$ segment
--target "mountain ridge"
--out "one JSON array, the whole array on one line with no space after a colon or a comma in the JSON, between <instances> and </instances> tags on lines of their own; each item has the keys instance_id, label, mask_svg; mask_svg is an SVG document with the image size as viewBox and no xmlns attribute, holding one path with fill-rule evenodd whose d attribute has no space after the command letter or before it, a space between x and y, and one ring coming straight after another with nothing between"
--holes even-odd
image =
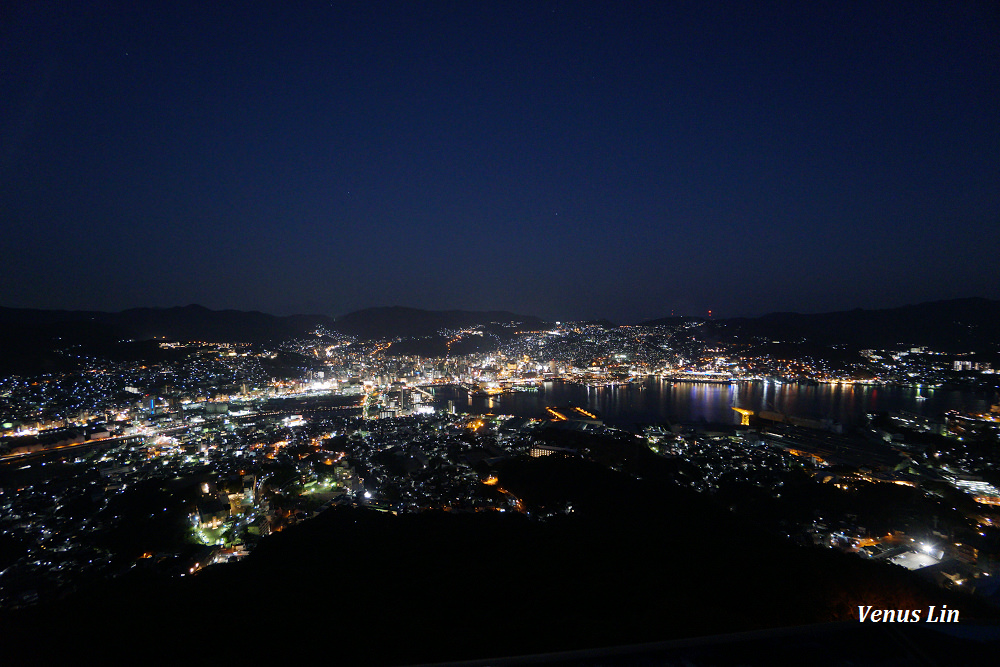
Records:
<instances>
[{"instance_id":1,"label":"mountain ridge","mask_svg":"<svg viewBox=\"0 0 1000 667\"><path fill-rule=\"evenodd\" d=\"M88 340L102 338L145 340L159 338L188 341L265 343L307 335L317 327L366 339L435 336L442 329L458 329L481 324L494 333L512 332L517 328L536 329L548 325L542 318L505 311L427 310L396 305L361 309L336 318L317 314L274 315L259 311L213 310L198 304L165 308L141 307L115 312L84 310L52 310L0 307L0 342L17 347L16 341ZM919 303L884 309L858 309L821 313L775 312L756 317L713 319L697 317L669 317L639 322L640 326L674 325L686 322L701 322L720 335L803 338L825 345L842 344L865 347L889 347L901 344L937 346L955 350L987 346L1000 341L1000 302L981 296Z\"/></svg>"},{"instance_id":2,"label":"mountain ridge","mask_svg":"<svg viewBox=\"0 0 1000 667\"><path fill-rule=\"evenodd\" d=\"M977 297L934 301L883 309L859 309L809 314L793 312L776 312L760 316L722 319L692 318L664 318L642 322L642 326L675 325L685 322L696 322L704 324L709 334L720 339L755 339L806 340L824 346L845 345L859 349L888 349L923 346L946 352L978 351L995 353L1000 339L1000 301Z\"/></svg>"}]
</instances>

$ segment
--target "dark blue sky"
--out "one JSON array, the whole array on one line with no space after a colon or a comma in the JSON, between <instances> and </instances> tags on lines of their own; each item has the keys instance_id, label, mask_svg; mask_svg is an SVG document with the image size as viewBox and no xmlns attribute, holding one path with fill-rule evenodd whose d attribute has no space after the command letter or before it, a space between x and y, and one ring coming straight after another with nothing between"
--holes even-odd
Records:
<instances>
[{"instance_id":1,"label":"dark blue sky","mask_svg":"<svg viewBox=\"0 0 1000 667\"><path fill-rule=\"evenodd\" d=\"M939 3L853 3L627 2L186 3L5 3L0 16L0 306L107 310L200 303L209 307L340 314L363 307L395 304L434 309L505 309L559 319L603 316L620 321L677 314L753 315L778 310L813 312L968 296L1000 297L1000 4L952 1Z\"/></svg>"}]
</instances>

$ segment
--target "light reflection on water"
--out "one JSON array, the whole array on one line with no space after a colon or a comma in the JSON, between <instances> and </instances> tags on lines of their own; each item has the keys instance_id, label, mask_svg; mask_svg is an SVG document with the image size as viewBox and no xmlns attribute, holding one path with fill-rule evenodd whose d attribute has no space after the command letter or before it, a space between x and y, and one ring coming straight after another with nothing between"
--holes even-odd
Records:
<instances>
[{"instance_id":1,"label":"light reflection on water","mask_svg":"<svg viewBox=\"0 0 1000 667\"><path fill-rule=\"evenodd\" d=\"M694 423L738 423L739 415L733 411L734 407L759 411L769 410L800 417L838 421L848 426L858 424L866 413L907 411L919 415L933 417L950 409L976 412L989 410L990 395L953 389L837 384L822 384L814 386L757 381L726 384L675 382L658 378L647 378L644 382L605 387L597 387L561 382L544 382L537 392L511 392L492 397L467 395L462 389L437 389L438 407L443 410L449 398L461 398L455 404L472 413L509 414L526 417L542 417L546 406L572 404L601 412L606 423L617 425L671 421Z\"/></svg>"}]
</instances>

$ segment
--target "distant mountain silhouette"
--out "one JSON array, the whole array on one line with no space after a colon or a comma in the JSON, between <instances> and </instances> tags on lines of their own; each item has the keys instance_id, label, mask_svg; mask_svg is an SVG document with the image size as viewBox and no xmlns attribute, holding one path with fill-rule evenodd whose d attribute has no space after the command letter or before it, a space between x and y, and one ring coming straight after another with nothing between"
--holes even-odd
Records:
<instances>
[{"instance_id":1,"label":"distant mountain silhouette","mask_svg":"<svg viewBox=\"0 0 1000 667\"><path fill-rule=\"evenodd\" d=\"M438 331L483 325L486 332L504 340L518 330L537 330L547 326L541 318L502 311L430 311L396 306L360 310L336 319L322 315L277 316L255 311L211 310L199 305L170 308L137 308L118 312L47 310L0 307L0 373L24 373L58 369L63 362L53 350L77 344L101 344L121 340L161 339L187 341L266 343L302 337L319 327L366 339L439 337ZM883 310L855 310L821 314L773 313L761 317L718 320L674 317L642 322L646 325L674 325L688 321L705 321L709 336L720 339L804 341L817 345L845 344L854 348L890 348L923 345L947 352L972 351L996 354L1000 333L1000 301L979 298L931 302ZM408 353L429 354L442 348L443 340L425 340L426 350L415 348Z\"/></svg>"},{"instance_id":2,"label":"distant mountain silhouette","mask_svg":"<svg viewBox=\"0 0 1000 667\"><path fill-rule=\"evenodd\" d=\"M512 333L515 329L502 326L514 322L522 323L516 329L537 329L545 324L540 318L516 314L504 311L465 311L461 310L431 311L394 306L359 310L337 319L334 327L338 331L369 339L381 338L431 336L443 329L457 329L482 324L488 329L498 333L505 328Z\"/></svg>"},{"instance_id":3,"label":"distant mountain silhouette","mask_svg":"<svg viewBox=\"0 0 1000 667\"><path fill-rule=\"evenodd\" d=\"M231 342L261 342L301 335L317 325L333 326L334 318L318 315L281 317L254 311L249 312L232 310L214 311L199 305L192 304L184 307L130 309L115 313L92 311L58 311L27 309L0 308L0 324L10 328L20 328L72 340L80 337L80 327L87 336L113 336L120 339L143 340L157 338L186 341Z\"/></svg>"},{"instance_id":4,"label":"distant mountain silhouette","mask_svg":"<svg viewBox=\"0 0 1000 667\"><path fill-rule=\"evenodd\" d=\"M82 344L102 346L121 340L146 340L158 338L182 341L233 342L259 343L301 337L318 325L333 326L333 318L322 316L300 316L280 317L258 312L244 312L232 310L214 311L198 305L173 308L138 308L115 313L92 311L76 311L0 308L0 373L29 373L61 370L67 361L54 350Z\"/></svg>"},{"instance_id":5,"label":"distant mountain silhouette","mask_svg":"<svg viewBox=\"0 0 1000 667\"><path fill-rule=\"evenodd\" d=\"M185 341L228 342L264 342L292 338L306 334L318 326L367 339L433 335L442 329L454 329L495 322L494 328L513 322L523 323L524 328L541 327L542 319L500 311L431 311L400 307L373 308L356 311L338 319L321 315L276 316L256 311L214 310L193 304L183 307L161 308L134 308L115 313L92 311L77 311L0 308L0 324L7 328L68 339L112 336L119 339L146 340L156 338Z\"/></svg>"},{"instance_id":6,"label":"distant mountain silhouette","mask_svg":"<svg viewBox=\"0 0 1000 667\"><path fill-rule=\"evenodd\" d=\"M755 318L737 318L718 320L705 320L701 318L665 318L644 322L644 325L673 325L686 321L705 321L722 338L737 336L741 338L761 337L776 340L804 340L821 345L845 344L858 348L893 348L924 345L940 351L995 351L1000 337L1000 301L981 298L967 298L923 303L888 309L869 310L861 309L831 313L805 314L788 312L774 313Z\"/></svg>"},{"instance_id":7,"label":"distant mountain silhouette","mask_svg":"<svg viewBox=\"0 0 1000 667\"><path fill-rule=\"evenodd\" d=\"M60 370L66 362L54 350L79 344L100 345L121 340L147 340L159 338L182 341L266 343L304 337L319 327L367 339L433 336L441 329L457 329L480 324L504 339L516 330L503 325L518 321L527 329L540 328L543 322L539 318L498 311L483 312L463 311L429 311L398 307L364 309L338 319L321 315L277 316L256 311L214 310L193 304L183 307L161 308L136 308L114 313L95 311L45 310L0 307L0 373L29 373Z\"/></svg>"}]
</instances>

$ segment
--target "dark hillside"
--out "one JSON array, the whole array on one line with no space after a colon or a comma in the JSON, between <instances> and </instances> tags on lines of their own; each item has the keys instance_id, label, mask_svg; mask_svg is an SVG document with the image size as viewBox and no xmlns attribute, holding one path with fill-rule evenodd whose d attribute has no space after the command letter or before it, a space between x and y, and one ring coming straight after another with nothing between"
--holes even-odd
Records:
<instances>
[{"instance_id":1,"label":"dark hillside","mask_svg":"<svg viewBox=\"0 0 1000 667\"><path fill-rule=\"evenodd\" d=\"M243 563L207 570L187 580L126 582L55 605L8 614L2 619L6 632L24 642L37 642L58 628L60 642L42 642L31 656L35 664L96 654L109 661L213 662L222 642L253 643L256 660L280 660L326 652L340 664L403 664L589 648L850 619L858 604L907 609L945 603L961 607L964 619L987 613L975 601L926 586L900 569L825 550L805 550L756 532L693 494L634 479L582 460L551 458L512 463L498 472L502 488L524 495L529 506L566 502L574 510L539 523L517 514L443 512L396 516L352 508L335 508L317 518L270 537ZM602 509L613 500L616 512Z\"/></svg>"},{"instance_id":2,"label":"dark hillside","mask_svg":"<svg viewBox=\"0 0 1000 667\"><path fill-rule=\"evenodd\" d=\"M539 318L502 311L487 311L483 312L454 310L446 311L430 311L396 306L360 310L338 318L334 326L339 331L368 339L381 338L435 336L441 329L459 329L482 324L493 333L511 332L522 329L531 330L541 328L544 324ZM521 323L515 328L503 326L512 323Z\"/></svg>"}]
</instances>

